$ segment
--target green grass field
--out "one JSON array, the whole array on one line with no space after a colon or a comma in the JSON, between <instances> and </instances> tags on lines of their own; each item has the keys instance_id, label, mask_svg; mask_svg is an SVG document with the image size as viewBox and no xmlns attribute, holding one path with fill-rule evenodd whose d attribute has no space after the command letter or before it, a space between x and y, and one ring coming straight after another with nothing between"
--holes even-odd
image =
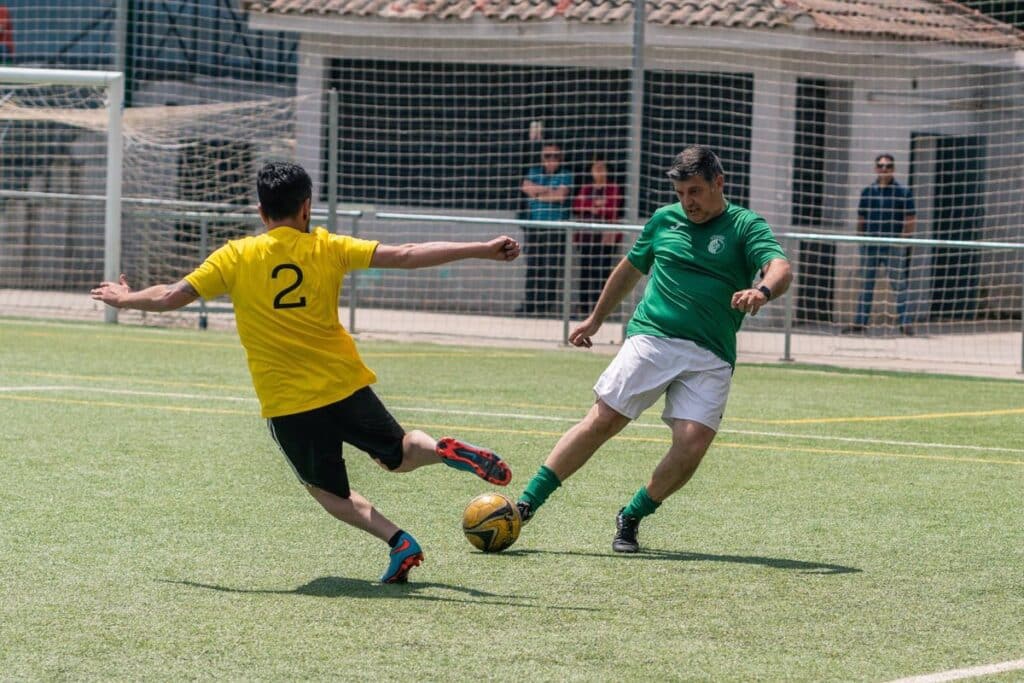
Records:
<instances>
[{"instance_id":1,"label":"green grass field","mask_svg":"<svg viewBox=\"0 0 1024 683\"><path fill-rule=\"evenodd\" d=\"M609 444L551 498L510 550L496 556L476 552L458 526L464 504L488 484L440 465L403 475L386 474L357 450L346 451L350 478L384 513L417 536L428 556L406 586L377 585L387 554L383 543L332 520L303 491L260 420L240 347L233 334L0 320L0 514L0 675L1 679L706 680L877 681L1024 658L1024 383L777 366L738 366L723 429L693 481L640 527L644 553L623 557L610 552L615 513L645 480L669 441L657 406ZM493 446L515 470L510 492L517 495L561 433L587 410L593 382L610 358L583 351L520 351L374 342L360 345L379 378L377 390L404 426Z\"/></svg>"}]
</instances>

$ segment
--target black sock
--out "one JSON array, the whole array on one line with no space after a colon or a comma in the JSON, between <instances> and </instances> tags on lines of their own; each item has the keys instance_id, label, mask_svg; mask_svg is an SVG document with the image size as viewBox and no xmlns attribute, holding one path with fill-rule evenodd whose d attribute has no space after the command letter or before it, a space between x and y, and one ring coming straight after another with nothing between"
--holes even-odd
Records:
<instances>
[{"instance_id":1,"label":"black sock","mask_svg":"<svg viewBox=\"0 0 1024 683\"><path fill-rule=\"evenodd\" d=\"M393 548L397 546L400 536L405 532L400 529L388 540L389 547Z\"/></svg>"}]
</instances>

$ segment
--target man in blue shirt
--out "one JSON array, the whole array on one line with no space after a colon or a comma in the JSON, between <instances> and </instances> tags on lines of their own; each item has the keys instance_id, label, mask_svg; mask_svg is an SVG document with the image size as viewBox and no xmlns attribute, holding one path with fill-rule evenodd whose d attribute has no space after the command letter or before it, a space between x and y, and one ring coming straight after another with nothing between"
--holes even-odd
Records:
<instances>
[{"instance_id":1,"label":"man in blue shirt","mask_svg":"<svg viewBox=\"0 0 1024 683\"><path fill-rule=\"evenodd\" d=\"M557 314L557 294L564 264L564 243L565 235L563 231L537 227L524 226L522 245L526 260L526 276L525 303L516 313L531 315ZM528 220L565 221L570 220L572 174L561 167L562 153L558 144L547 143L542 146L541 165L531 168L522 182L521 190L528 199L528 209L527 216Z\"/></svg>"},{"instance_id":2,"label":"man in blue shirt","mask_svg":"<svg viewBox=\"0 0 1024 683\"><path fill-rule=\"evenodd\" d=\"M894 177L894 157L889 154L879 154L875 160L876 181L862 190L858 208L857 234L871 237L911 237L916 225L916 209L911 190L897 182ZM887 273L896 295L896 305L901 334L913 336L910 316L907 309L907 249L903 246L880 244L867 244L860 247L863 287L859 300L854 324L844 329L843 333L857 333L865 331L870 314L876 277L880 269Z\"/></svg>"}]
</instances>

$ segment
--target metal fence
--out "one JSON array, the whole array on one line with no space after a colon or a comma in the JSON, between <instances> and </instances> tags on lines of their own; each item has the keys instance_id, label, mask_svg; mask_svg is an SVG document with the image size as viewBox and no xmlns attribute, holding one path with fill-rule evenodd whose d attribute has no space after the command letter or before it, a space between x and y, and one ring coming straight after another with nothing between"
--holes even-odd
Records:
<instances>
[{"instance_id":1,"label":"metal fence","mask_svg":"<svg viewBox=\"0 0 1024 683\"><path fill-rule=\"evenodd\" d=\"M409 234L438 235L438 225L454 231L456 237L463 234L458 227L485 229L485 234L516 233L523 227L544 228L561 232L565 260L557 319L561 344L567 344L573 318L573 275L578 259L572 236L576 230L613 231L638 234L643 228L639 225L567 222L525 221L517 219L393 212L341 210L334 212L314 212L314 222L335 226L332 231L388 242L401 241ZM884 245L922 249L926 248L955 249L984 253L1008 252L1019 256L1024 265L1024 243L963 241L904 238L880 238L800 232L778 232L777 236L791 255L798 249L797 245L810 242L833 245ZM744 329L773 334L778 340L779 360L798 360L793 342L796 335L838 336L840 325L836 323L800 330L795 309L802 290L806 287L797 264L794 288L775 306L764 309L766 315L746 321ZM148 207L127 208L126 217L164 218L173 222L190 222L199 225L198 254L205 255L217 246L211 236L223 225L246 225L255 230L260 226L258 217L250 213L229 213ZM364 294L371 294L371 287L362 283L365 274L354 272L349 275L341 304L348 314L347 327L353 332L385 330L363 322L360 315L375 306L364 302ZM422 285L410 282L407 291L389 291L388 296L390 302L388 307L400 311L457 315L465 310L457 301L429 307L417 304L416 292ZM947 326L945 332L952 336L981 338L993 330L1009 331L1016 324L1019 351L1016 355L1016 368L1024 372L1024 311L1018 311L1001 324L984 329ZM551 327L519 325L517 329L523 338L538 341L551 341ZM200 302L195 308L199 327L206 327L209 314L231 311L228 306ZM489 281L492 292L503 286L515 291L520 285L510 273L502 283ZM487 325L480 329L460 326L461 334L488 338ZM495 316L514 317L512 313L496 305L484 312ZM1017 284L1024 303L1024 268L1023 264ZM624 318L628 315L635 298L624 303ZM393 225L406 226L396 232ZM497 302L501 297L484 297Z\"/></svg>"}]
</instances>

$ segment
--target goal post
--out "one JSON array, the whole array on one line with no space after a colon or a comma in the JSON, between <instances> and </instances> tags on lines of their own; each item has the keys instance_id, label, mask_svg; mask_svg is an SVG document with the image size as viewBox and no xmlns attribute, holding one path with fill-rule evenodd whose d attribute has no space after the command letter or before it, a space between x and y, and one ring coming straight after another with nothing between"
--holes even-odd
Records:
<instances>
[{"instance_id":1,"label":"goal post","mask_svg":"<svg viewBox=\"0 0 1024 683\"><path fill-rule=\"evenodd\" d=\"M78 86L105 89L107 117L106 126L106 161L104 225L103 274L105 280L114 281L119 277L121 262L121 206L123 149L122 136L122 125L124 90L124 75L119 72L26 68L0 67L0 85L44 86ZM117 310L106 306L105 321L109 323L117 323Z\"/></svg>"}]
</instances>

